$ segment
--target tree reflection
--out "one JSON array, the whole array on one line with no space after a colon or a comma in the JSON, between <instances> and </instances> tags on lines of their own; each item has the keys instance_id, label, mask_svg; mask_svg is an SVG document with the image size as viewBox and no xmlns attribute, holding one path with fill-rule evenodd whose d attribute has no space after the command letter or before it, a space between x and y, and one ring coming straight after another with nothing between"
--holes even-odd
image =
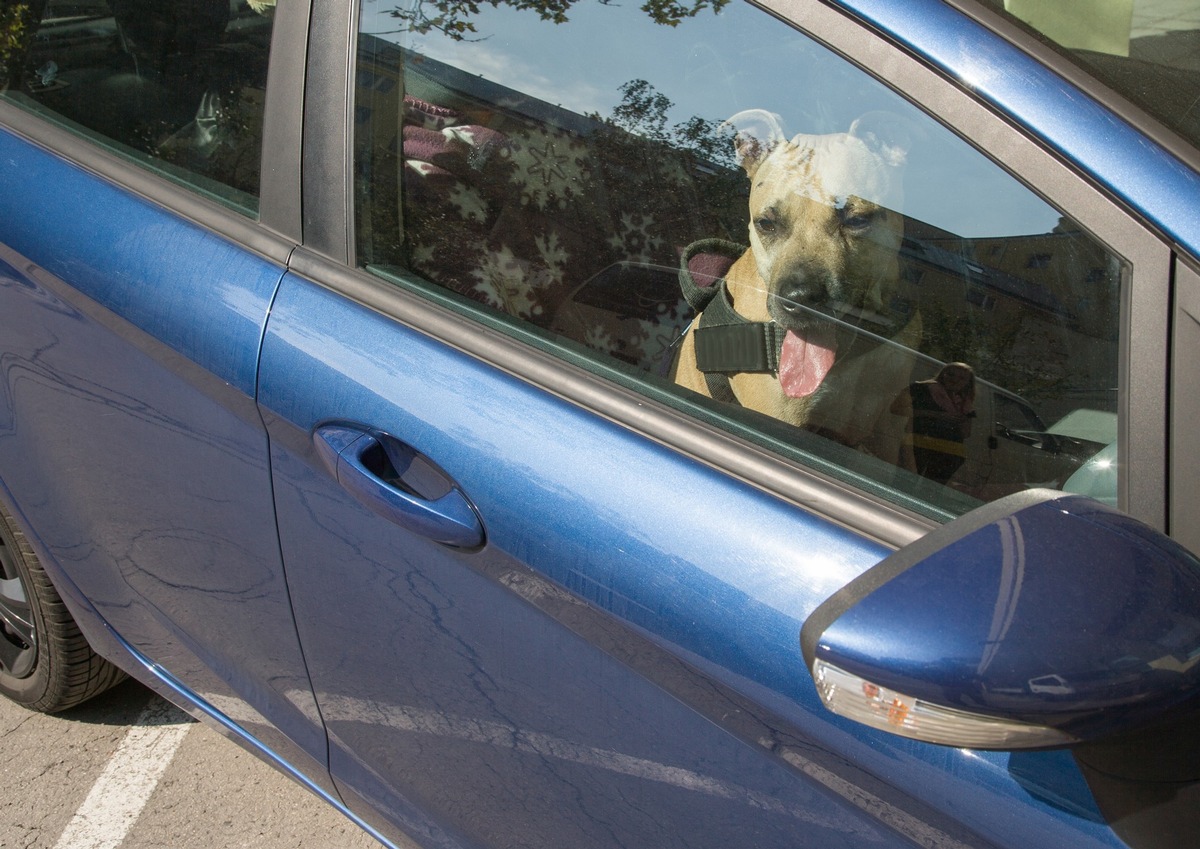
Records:
<instances>
[{"instance_id":1,"label":"tree reflection","mask_svg":"<svg viewBox=\"0 0 1200 849\"><path fill-rule=\"evenodd\" d=\"M17 78L18 65L24 55L27 36L35 22L34 12L28 3L0 3L0 92L8 87L9 81Z\"/></svg>"},{"instance_id":2,"label":"tree reflection","mask_svg":"<svg viewBox=\"0 0 1200 849\"><path fill-rule=\"evenodd\" d=\"M437 30L455 40L471 40L479 34L470 18L479 14L485 4L495 8L505 7L535 13L541 20L560 24L569 21L569 13L580 0L487 0L483 4L472 0L417 0L409 8L396 7L387 14L403 23L405 30L422 34ZM655 24L674 27L708 9L718 13L730 0L646 0L640 7ZM603 5L616 5L610 0L598 0Z\"/></svg>"}]
</instances>

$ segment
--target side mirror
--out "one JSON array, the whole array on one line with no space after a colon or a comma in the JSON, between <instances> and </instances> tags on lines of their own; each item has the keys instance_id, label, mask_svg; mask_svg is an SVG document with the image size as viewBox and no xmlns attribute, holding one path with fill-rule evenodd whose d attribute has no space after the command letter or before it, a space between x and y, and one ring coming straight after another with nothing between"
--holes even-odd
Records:
<instances>
[{"instance_id":1,"label":"side mirror","mask_svg":"<svg viewBox=\"0 0 1200 849\"><path fill-rule=\"evenodd\" d=\"M1200 694L1200 560L1161 533L1088 497L1035 489L996 501L953 521L879 563L818 607L800 633L803 653L825 705L834 712L879 729L928 742L976 749L1020 749L1066 746L1135 731L1196 705Z\"/></svg>"}]
</instances>

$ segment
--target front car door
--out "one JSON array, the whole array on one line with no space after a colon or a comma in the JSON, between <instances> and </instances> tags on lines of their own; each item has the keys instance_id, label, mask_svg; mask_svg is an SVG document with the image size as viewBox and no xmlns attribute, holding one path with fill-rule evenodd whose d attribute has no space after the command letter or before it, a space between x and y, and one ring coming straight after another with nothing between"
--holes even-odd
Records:
<instances>
[{"instance_id":1,"label":"front car door","mask_svg":"<svg viewBox=\"0 0 1200 849\"><path fill-rule=\"evenodd\" d=\"M1005 494L1048 485L1100 497L1163 529L1169 249L1091 185L954 85L823 3L657 9L578 4L560 21L506 5L432 19L421 4L315 9L305 128L305 247L296 253L270 316L261 367L260 401L270 436L281 543L302 643L330 741L330 770L349 804L384 829L439 846L1120 846L1068 752L981 752L906 741L835 718L822 708L797 642L808 614L850 579L938 525ZM731 404L713 384L679 386L695 307L683 294L723 278L751 241L759 251L792 227L794 195L825 215L826 234L789 261L851 289L821 302L766 367L718 361L709 366L809 401L766 409L748 394ZM793 142L829 191L823 201L810 188L755 206L768 155ZM839 146L870 157L882 176L867 186L820 158ZM344 32L354 32L351 63L342 56ZM955 16L946 32L979 33ZM965 367L974 391L949 383Z\"/></svg>"}]
</instances>

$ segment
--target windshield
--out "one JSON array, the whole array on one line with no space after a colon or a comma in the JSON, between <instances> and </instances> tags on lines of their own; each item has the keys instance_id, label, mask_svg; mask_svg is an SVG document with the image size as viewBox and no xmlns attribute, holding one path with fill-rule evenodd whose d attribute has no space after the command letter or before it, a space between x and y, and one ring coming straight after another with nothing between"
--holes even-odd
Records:
<instances>
[{"instance_id":1,"label":"windshield","mask_svg":"<svg viewBox=\"0 0 1200 849\"><path fill-rule=\"evenodd\" d=\"M1146 111L1200 150L1200 2L1186 0L980 0L989 7L1018 22L1090 74Z\"/></svg>"}]
</instances>

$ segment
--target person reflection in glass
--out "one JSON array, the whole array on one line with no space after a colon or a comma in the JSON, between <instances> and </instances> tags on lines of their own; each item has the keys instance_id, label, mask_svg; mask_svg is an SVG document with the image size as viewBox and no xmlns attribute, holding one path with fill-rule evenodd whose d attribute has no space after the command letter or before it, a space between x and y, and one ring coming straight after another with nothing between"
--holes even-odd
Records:
<instances>
[{"instance_id":1,"label":"person reflection in glass","mask_svg":"<svg viewBox=\"0 0 1200 849\"><path fill-rule=\"evenodd\" d=\"M971 433L972 421L974 417L975 377L973 369L965 363L957 362L945 365L934 379L913 382L896 397L891 406L891 413L907 417L908 423L899 461L903 467L944 485L964 462L966 454L964 443Z\"/></svg>"}]
</instances>

